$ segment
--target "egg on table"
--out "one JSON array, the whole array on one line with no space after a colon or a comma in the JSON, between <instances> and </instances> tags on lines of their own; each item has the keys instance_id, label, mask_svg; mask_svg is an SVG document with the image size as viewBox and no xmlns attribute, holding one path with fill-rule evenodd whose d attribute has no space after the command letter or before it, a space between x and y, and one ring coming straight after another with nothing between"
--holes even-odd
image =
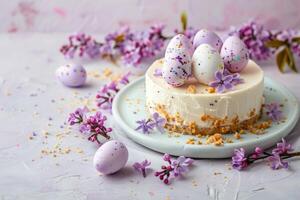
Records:
<instances>
[{"instance_id":1,"label":"egg on table","mask_svg":"<svg viewBox=\"0 0 300 200\"><path fill-rule=\"evenodd\" d=\"M56 71L56 76L58 80L66 86L71 87L78 87L84 85L84 84L86 81L87 76L86 71L82 65L74 64L68 64L66 65L60 66Z\"/></svg>"},{"instance_id":2,"label":"egg on table","mask_svg":"<svg viewBox=\"0 0 300 200\"><path fill-rule=\"evenodd\" d=\"M201 44L203 45L198 46L193 55L192 60L192 65L193 73L195 77L199 82L207 85L211 82L215 80L215 73L216 71L224 69L224 65L221 57L218 51L214 48L208 44Z\"/></svg>"},{"instance_id":3,"label":"egg on table","mask_svg":"<svg viewBox=\"0 0 300 200\"><path fill-rule=\"evenodd\" d=\"M225 40L223 45L221 49L221 56L223 60L225 66L229 71L233 73L236 72L241 72L246 66L248 62L249 58L249 53L247 48L243 41L241 40L236 36L230 36Z\"/></svg>"},{"instance_id":4,"label":"egg on table","mask_svg":"<svg viewBox=\"0 0 300 200\"><path fill-rule=\"evenodd\" d=\"M162 70L162 76L167 83L175 87L177 87L183 85L186 79L187 80L191 75L191 57L193 50L192 44L191 43L187 37L181 34L178 34L172 38L168 45L165 53L164 62Z\"/></svg>"},{"instance_id":5,"label":"egg on table","mask_svg":"<svg viewBox=\"0 0 300 200\"><path fill-rule=\"evenodd\" d=\"M116 140L112 140L103 144L96 152L94 156L93 163L96 170L105 175L112 174L118 171L124 167L127 162L128 158L128 151L126 147L123 143Z\"/></svg>"},{"instance_id":6,"label":"egg on table","mask_svg":"<svg viewBox=\"0 0 300 200\"><path fill-rule=\"evenodd\" d=\"M195 36L193 40L193 47L196 48L202 44L208 44L212 46L214 48L219 52L220 52L222 45L223 44L221 38L215 33L211 31L205 29L201 29L203 30L198 31Z\"/></svg>"}]
</instances>

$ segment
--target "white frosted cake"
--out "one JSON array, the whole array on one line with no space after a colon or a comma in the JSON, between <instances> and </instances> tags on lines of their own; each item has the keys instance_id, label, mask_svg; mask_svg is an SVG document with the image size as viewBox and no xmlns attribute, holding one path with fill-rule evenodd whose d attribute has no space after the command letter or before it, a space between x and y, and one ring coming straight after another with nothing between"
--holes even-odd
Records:
<instances>
[{"instance_id":1,"label":"white frosted cake","mask_svg":"<svg viewBox=\"0 0 300 200\"><path fill-rule=\"evenodd\" d=\"M163 68L163 59L156 61L151 65L146 74L146 103L150 113L158 112L167 118L169 129L178 132L184 132L194 134L199 131L205 134L210 133L214 133L213 129L216 122L223 123L219 126L231 128L222 132L232 131L233 126L244 124L248 125L255 122L260 115L260 112L263 101L263 90L264 86L263 81L264 77L263 72L255 62L249 61L247 65L240 75L245 82L236 86L234 90L229 91L225 93L217 93L210 87L200 83L195 79L189 79L185 84L180 87L174 87L166 83L162 77L154 75L156 70ZM193 124L196 126L194 131L189 129Z\"/></svg>"}]
</instances>

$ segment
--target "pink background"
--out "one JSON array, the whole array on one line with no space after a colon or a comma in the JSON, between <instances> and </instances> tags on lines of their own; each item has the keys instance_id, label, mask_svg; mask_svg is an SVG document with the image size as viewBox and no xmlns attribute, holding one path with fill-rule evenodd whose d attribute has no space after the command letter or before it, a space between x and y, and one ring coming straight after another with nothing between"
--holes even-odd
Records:
<instances>
[{"instance_id":1,"label":"pink background","mask_svg":"<svg viewBox=\"0 0 300 200\"><path fill-rule=\"evenodd\" d=\"M231 25L238 25L250 19L256 19L270 28L300 28L300 0L253 0L249 1L243 0L211 0L207 1L201 0L101 0L82 0L78 1L64 0L2 0L0 8L0 32L66 32L83 31L91 33L106 33L117 28L119 25L128 24L139 29L159 21L168 24L169 30L179 26L179 15L182 10L186 10L189 13L190 25L200 28L204 27L211 29L223 30L227 28Z\"/></svg>"}]
</instances>

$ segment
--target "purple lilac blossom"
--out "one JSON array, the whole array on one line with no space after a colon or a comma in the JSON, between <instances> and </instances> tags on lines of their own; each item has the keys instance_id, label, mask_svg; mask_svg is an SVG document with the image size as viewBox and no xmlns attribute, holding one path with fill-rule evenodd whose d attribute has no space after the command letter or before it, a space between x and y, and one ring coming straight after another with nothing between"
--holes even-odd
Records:
<instances>
[{"instance_id":1,"label":"purple lilac blossom","mask_svg":"<svg viewBox=\"0 0 300 200\"><path fill-rule=\"evenodd\" d=\"M138 126L135 130L142 130L142 133L147 134L145 133L149 134L151 130L152 131L154 127L154 124L152 124L150 119L147 120L143 119L144 120L139 120L135 122L139 125Z\"/></svg>"},{"instance_id":2,"label":"purple lilac blossom","mask_svg":"<svg viewBox=\"0 0 300 200\"><path fill-rule=\"evenodd\" d=\"M283 114L280 107L280 104L279 104L275 102L274 103L266 104L264 106L265 111L267 116L273 121L277 122L279 121L283 118Z\"/></svg>"},{"instance_id":3,"label":"purple lilac blossom","mask_svg":"<svg viewBox=\"0 0 300 200\"><path fill-rule=\"evenodd\" d=\"M238 149L235 149L234 151L234 155L232 157L232 166L234 169L241 170L245 169L248 165L248 160L245 154L245 150L242 148Z\"/></svg>"},{"instance_id":4,"label":"purple lilac blossom","mask_svg":"<svg viewBox=\"0 0 300 200\"><path fill-rule=\"evenodd\" d=\"M222 71L217 71L215 74L215 81L214 81L210 83L209 82L209 86L216 88L216 89L218 93L222 93L226 90L229 90L233 88L233 82L232 84L233 76L231 75L224 75Z\"/></svg>"},{"instance_id":5,"label":"purple lilac blossom","mask_svg":"<svg viewBox=\"0 0 300 200\"><path fill-rule=\"evenodd\" d=\"M162 133L164 132L164 126L166 123L166 119L162 117L156 112L154 114L153 112L152 119L152 124L156 129Z\"/></svg>"},{"instance_id":6,"label":"purple lilac blossom","mask_svg":"<svg viewBox=\"0 0 300 200\"><path fill-rule=\"evenodd\" d=\"M151 165L151 161L150 163L147 159L143 161L139 163L140 162L136 162L133 164L133 168L137 171L142 172L142 174L145 178L146 176L146 169Z\"/></svg>"}]
</instances>

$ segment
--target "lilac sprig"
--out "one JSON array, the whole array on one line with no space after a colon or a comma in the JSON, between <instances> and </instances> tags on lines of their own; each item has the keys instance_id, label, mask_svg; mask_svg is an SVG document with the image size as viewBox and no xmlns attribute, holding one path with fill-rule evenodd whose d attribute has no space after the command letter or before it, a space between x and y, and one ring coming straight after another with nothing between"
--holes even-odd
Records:
<instances>
[{"instance_id":1,"label":"lilac sprig","mask_svg":"<svg viewBox=\"0 0 300 200\"><path fill-rule=\"evenodd\" d=\"M238 170L242 170L246 169L249 165L260 160L267 159L270 164L271 168L274 170L282 168L288 168L289 165L287 161L285 161L286 159L297 156L300 156L300 152L293 152L292 145L287 143L282 137L282 141L278 143L271 153L264 151L259 147L256 147L253 153L252 153L247 156L244 149L243 148L237 149L234 150L234 154L232 157L232 166L233 168Z\"/></svg>"},{"instance_id":2,"label":"lilac sprig","mask_svg":"<svg viewBox=\"0 0 300 200\"><path fill-rule=\"evenodd\" d=\"M140 130L145 134L149 134L155 127L159 132L163 133L164 131L164 127L166 123L166 119L162 117L157 113L155 113L157 112L153 113L152 118L139 120L135 122L138 124L138 125L136 129L134 130Z\"/></svg>"},{"instance_id":3,"label":"lilac sprig","mask_svg":"<svg viewBox=\"0 0 300 200\"><path fill-rule=\"evenodd\" d=\"M151 165L151 161L150 163L147 159L141 162L135 162L133 165L133 167L136 171L141 172L144 178L146 177L146 172L150 165Z\"/></svg>"},{"instance_id":4,"label":"lilac sprig","mask_svg":"<svg viewBox=\"0 0 300 200\"><path fill-rule=\"evenodd\" d=\"M113 128L108 128L104 125L107 119L107 117L100 112L96 112L95 115L92 115L88 117L86 116L89 111L86 107L82 109L80 108L76 109L74 113L70 113L68 120L68 121L71 126L78 125L79 125L79 131L84 134L88 136L88 140L92 141L93 142L97 142L98 144L102 144L101 143L99 139L98 136L101 136L107 139L110 139L109 132L111 132Z\"/></svg>"},{"instance_id":5,"label":"lilac sprig","mask_svg":"<svg viewBox=\"0 0 300 200\"><path fill-rule=\"evenodd\" d=\"M193 159L189 158L185 158L184 156L180 156L176 159L172 159L172 157L168 154L164 154L163 159L165 161L169 164L167 165L162 165L161 167L161 171L159 171L155 172L155 176L160 178L165 184L169 184L171 178L174 178L182 176L187 172L189 171L189 167L191 166L194 161Z\"/></svg>"},{"instance_id":6,"label":"lilac sprig","mask_svg":"<svg viewBox=\"0 0 300 200\"><path fill-rule=\"evenodd\" d=\"M120 85L126 85L130 82L129 80L129 76L132 74L129 72L121 77L119 81L113 81L107 84L106 84L100 88L96 95L96 100L97 106L101 109L106 110L110 110L111 112L113 101L116 95L119 91L121 87Z\"/></svg>"},{"instance_id":7,"label":"lilac sprig","mask_svg":"<svg viewBox=\"0 0 300 200\"><path fill-rule=\"evenodd\" d=\"M284 72L285 66L289 66L292 71L297 72L296 64L293 53L300 56L300 32L292 29L282 30L275 31L266 29L263 25L259 24L254 21L249 22L244 24L240 27L236 28L232 28L229 35L235 35L239 37L245 44L249 50L250 58L258 60L266 60L276 53L276 62L278 67L281 72Z\"/></svg>"},{"instance_id":8,"label":"lilac sprig","mask_svg":"<svg viewBox=\"0 0 300 200\"><path fill-rule=\"evenodd\" d=\"M83 33L77 33L69 36L68 44L63 45L60 49L60 52L67 57L72 58L76 56L82 57L86 55L90 58L102 57L103 58L108 58L112 60L120 59L126 64L130 65L137 66L144 60L155 56L160 53L163 49L165 42L168 38L164 37L162 33L164 29L164 25L158 24L150 26L147 30L141 31L133 31L128 27L121 27L120 30L107 34L103 42L99 42L94 39L90 36L86 35Z\"/></svg>"},{"instance_id":9,"label":"lilac sprig","mask_svg":"<svg viewBox=\"0 0 300 200\"><path fill-rule=\"evenodd\" d=\"M90 36L83 33L76 33L69 36L68 41L69 43L64 45L60 48L60 52L66 57L68 58L72 58L77 55L80 57L82 57L86 55L90 58L95 58L99 56L100 52L99 47L103 46Z\"/></svg>"}]
</instances>

